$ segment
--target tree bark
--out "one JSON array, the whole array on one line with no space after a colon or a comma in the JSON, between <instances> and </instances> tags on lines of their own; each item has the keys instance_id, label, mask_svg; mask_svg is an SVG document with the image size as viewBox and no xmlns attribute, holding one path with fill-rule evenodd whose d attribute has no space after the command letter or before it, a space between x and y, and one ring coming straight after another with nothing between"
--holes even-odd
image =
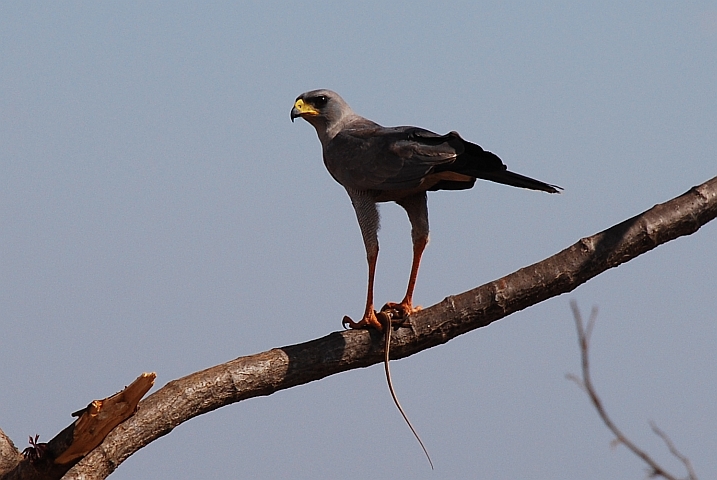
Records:
<instances>
[{"instance_id":1,"label":"tree bark","mask_svg":"<svg viewBox=\"0 0 717 480\"><path fill-rule=\"evenodd\" d=\"M442 301L411 316L409 328L401 328L392 336L391 357L395 359L409 356L431 347L442 344L459 335L487 325L510 314L547 299L570 291L606 270L615 267L673 239L693 233L717 216L717 176L680 196L590 237L585 238L553 256L494 281L458 295L450 296ZM383 334L370 330L352 330L333 333L315 340L239 358L170 382L141 402L139 411L112 431L101 444L68 472L64 479L103 479L132 454L191 418L232 403L306 383L348 370L372 365L382 361Z\"/></svg>"}]
</instances>

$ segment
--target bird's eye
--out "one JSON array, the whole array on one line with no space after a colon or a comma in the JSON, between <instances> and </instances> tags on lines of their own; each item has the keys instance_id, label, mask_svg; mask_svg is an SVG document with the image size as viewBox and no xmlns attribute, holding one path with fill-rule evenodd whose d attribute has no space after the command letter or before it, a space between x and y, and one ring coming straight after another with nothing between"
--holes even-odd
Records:
<instances>
[{"instance_id":1,"label":"bird's eye","mask_svg":"<svg viewBox=\"0 0 717 480\"><path fill-rule=\"evenodd\" d=\"M327 104L328 100L327 96L323 95L316 96L313 100L314 105L318 108L324 107Z\"/></svg>"}]
</instances>

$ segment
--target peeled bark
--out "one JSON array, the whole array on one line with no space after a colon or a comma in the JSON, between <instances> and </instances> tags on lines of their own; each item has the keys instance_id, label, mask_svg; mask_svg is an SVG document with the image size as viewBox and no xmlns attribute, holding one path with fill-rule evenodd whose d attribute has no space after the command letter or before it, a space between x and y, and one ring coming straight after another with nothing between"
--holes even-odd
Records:
<instances>
[{"instance_id":1,"label":"peeled bark","mask_svg":"<svg viewBox=\"0 0 717 480\"><path fill-rule=\"evenodd\" d=\"M23 455L15 449L16 454L8 457L16 459L16 463L10 463L7 470L0 470L0 480L50 480L59 479L84 456L98 446L112 429L135 413L139 402L151 387L156 377L154 373L144 373L122 391L102 400L94 400L85 408L72 414L79 418L47 443L37 443L26 450L27 454Z\"/></svg>"}]
</instances>

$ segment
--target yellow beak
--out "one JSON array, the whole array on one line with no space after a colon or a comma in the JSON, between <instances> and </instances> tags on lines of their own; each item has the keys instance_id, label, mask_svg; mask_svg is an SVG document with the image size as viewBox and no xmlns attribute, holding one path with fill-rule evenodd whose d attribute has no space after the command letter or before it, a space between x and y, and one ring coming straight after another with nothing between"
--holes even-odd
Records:
<instances>
[{"instance_id":1,"label":"yellow beak","mask_svg":"<svg viewBox=\"0 0 717 480\"><path fill-rule=\"evenodd\" d=\"M313 107L302 99L298 99L295 103L291 111L291 117L292 123L295 118L304 116L305 115L313 116L315 115L319 115L320 112Z\"/></svg>"}]
</instances>

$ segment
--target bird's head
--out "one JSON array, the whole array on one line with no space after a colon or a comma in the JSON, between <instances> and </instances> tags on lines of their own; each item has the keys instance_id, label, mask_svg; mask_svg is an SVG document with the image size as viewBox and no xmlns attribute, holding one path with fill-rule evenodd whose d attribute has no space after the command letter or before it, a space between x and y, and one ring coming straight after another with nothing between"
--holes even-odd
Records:
<instances>
[{"instance_id":1,"label":"bird's head","mask_svg":"<svg viewBox=\"0 0 717 480\"><path fill-rule=\"evenodd\" d=\"M334 132L339 130L343 125L343 120L354 113L347 103L336 93L330 90L324 89L320 89L303 93L297 98L291 111L291 120L300 117L304 119L315 127L320 138L326 135L331 137Z\"/></svg>"}]
</instances>

